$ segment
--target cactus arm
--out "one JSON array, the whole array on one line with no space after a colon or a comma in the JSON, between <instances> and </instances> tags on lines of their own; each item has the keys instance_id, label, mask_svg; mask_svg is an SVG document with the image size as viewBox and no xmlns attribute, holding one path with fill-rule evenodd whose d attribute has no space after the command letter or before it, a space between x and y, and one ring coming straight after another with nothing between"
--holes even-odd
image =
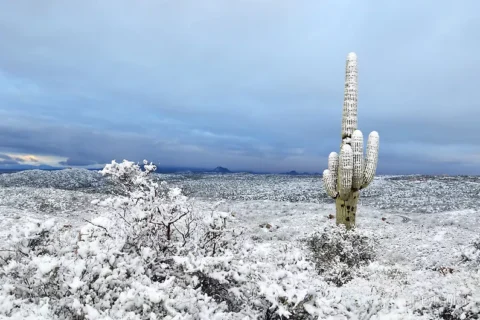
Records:
<instances>
[{"instance_id":1,"label":"cactus arm","mask_svg":"<svg viewBox=\"0 0 480 320\"><path fill-rule=\"evenodd\" d=\"M346 200L349 196L351 192L352 185L353 165L353 154L351 146L347 144L344 144L341 149L339 157L338 182L338 191L341 199Z\"/></svg>"},{"instance_id":2,"label":"cactus arm","mask_svg":"<svg viewBox=\"0 0 480 320\"><path fill-rule=\"evenodd\" d=\"M352 135L351 144L353 155L353 174L352 187L355 191L360 189L363 185L364 171L363 147L363 133L359 130L355 130Z\"/></svg>"},{"instance_id":3,"label":"cactus arm","mask_svg":"<svg viewBox=\"0 0 480 320\"><path fill-rule=\"evenodd\" d=\"M338 175L339 158L338 154L336 152L332 152L329 154L328 161L328 168L330 172L335 183L334 184L336 187L337 183L337 177L338 179L337 173Z\"/></svg>"},{"instance_id":4,"label":"cactus arm","mask_svg":"<svg viewBox=\"0 0 480 320\"><path fill-rule=\"evenodd\" d=\"M357 101L358 91L357 87L358 79L357 58L356 54L352 52L348 54L347 58L346 71L345 81L344 102L343 106L342 129L342 139L346 137L350 137L357 128Z\"/></svg>"},{"instance_id":5,"label":"cactus arm","mask_svg":"<svg viewBox=\"0 0 480 320\"><path fill-rule=\"evenodd\" d=\"M370 133L368 138L365 165L363 183L362 188L366 187L373 181L375 174L378 161L379 141L379 134L375 131Z\"/></svg>"},{"instance_id":6,"label":"cactus arm","mask_svg":"<svg viewBox=\"0 0 480 320\"><path fill-rule=\"evenodd\" d=\"M323 173L323 180L326 191L329 196L333 198L336 198L338 194L336 190L335 180L333 177L332 173L329 169L325 169Z\"/></svg>"}]
</instances>

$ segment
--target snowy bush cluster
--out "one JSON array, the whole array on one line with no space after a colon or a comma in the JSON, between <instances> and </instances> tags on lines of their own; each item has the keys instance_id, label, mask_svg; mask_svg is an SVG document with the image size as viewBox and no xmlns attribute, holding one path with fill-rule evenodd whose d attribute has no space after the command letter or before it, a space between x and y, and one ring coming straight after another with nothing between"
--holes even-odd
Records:
<instances>
[{"instance_id":1,"label":"snowy bush cluster","mask_svg":"<svg viewBox=\"0 0 480 320\"><path fill-rule=\"evenodd\" d=\"M0 187L20 187L45 188L52 188L64 190L81 190L87 192L100 192L111 193L117 191L117 185L113 180L103 179L102 175L97 171L74 168L76 169L56 170L45 171L41 170L30 170L7 174L0 174Z\"/></svg>"},{"instance_id":2,"label":"snowy bush cluster","mask_svg":"<svg viewBox=\"0 0 480 320\"><path fill-rule=\"evenodd\" d=\"M375 257L375 238L371 234L361 230L347 230L344 225L326 227L322 232L315 232L308 240L308 245L312 252L316 268L320 274L324 276L325 280L338 286L341 286L349 281L356 275L359 267L368 265Z\"/></svg>"},{"instance_id":3,"label":"snowy bush cluster","mask_svg":"<svg viewBox=\"0 0 480 320\"><path fill-rule=\"evenodd\" d=\"M128 194L98 202L97 205L111 208L110 213L93 219L77 232L66 226L57 226L50 220L42 224L32 226L12 241L12 247L2 252L2 293L0 305L0 313L9 316L16 315L20 318L26 317L35 307L29 305L41 306L39 313L31 316L37 318L41 316L48 318L52 316L65 319L97 319L101 318L124 319L188 319L188 315L196 314L208 320L212 315L228 312L228 307L202 292L201 280L208 277L203 273L202 263L213 268L224 263L225 257L215 258L220 252L225 256L238 235L233 231L226 229L228 213L212 211L206 218L195 215L187 200L178 189L169 189L164 185L152 181L148 176L156 167L146 164L143 172L137 164L126 161L120 164L114 162L103 169L102 174L112 176L120 181Z\"/></svg>"},{"instance_id":4,"label":"snowy bush cluster","mask_svg":"<svg viewBox=\"0 0 480 320\"><path fill-rule=\"evenodd\" d=\"M362 191L360 205L406 213L433 213L463 209L476 209L480 200L480 177L411 176L377 176L370 186ZM257 200L269 200L287 202L332 203L335 202L327 195L319 181L319 176L262 175L246 174L230 174L226 175L204 174L161 174L162 178L171 181L175 185L180 185L187 190L188 194L197 197L246 201Z\"/></svg>"},{"instance_id":5,"label":"snowy bush cluster","mask_svg":"<svg viewBox=\"0 0 480 320\"><path fill-rule=\"evenodd\" d=\"M461 254L461 260L468 265L478 269L480 269L480 237L478 237L467 246L466 247Z\"/></svg>"},{"instance_id":6,"label":"snowy bush cluster","mask_svg":"<svg viewBox=\"0 0 480 320\"><path fill-rule=\"evenodd\" d=\"M313 201L315 202L328 200L327 195L320 192L318 182L319 176L307 176L274 175L272 174L260 175L244 173L238 173L225 175L213 174L161 174L162 178L171 182L175 185L181 185L188 194L197 197L218 199L239 200L269 200L295 202L304 201Z\"/></svg>"},{"instance_id":7,"label":"snowy bush cluster","mask_svg":"<svg viewBox=\"0 0 480 320\"><path fill-rule=\"evenodd\" d=\"M304 258L301 250L291 245L273 249L257 247L243 237L241 228L229 229L230 213L217 210L219 202L206 212L197 212L179 188L172 188L149 177L156 167L145 162L143 168L132 162L112 162L103 169L102 174L121 181L125 194L94 202L98 206L107 208L106 213L86 221L79 231L69 225L59 225L53 220L27 226L22 232L11 236L9 248L2 249L0 263L0 315L21 319L278 319L284 317L303 319L317 315L322 311L315 306L315 292L311 290L311 275L314 271L313 264Z\"/></svg>"},{"instance_id":8,"label":"snowy bush cluster","mask_svg":"<svg viewBox=\"0 0 480 320\"><path fill-rule=\"evenodd\" d=\"M7 188L0 188L0 206L6 206L23 210L34 211L58 215L59 214L64 214L68 212L93 209L91 201L99 197L99 194L88 193L75 190L63 190L51 188L17 187L9 187ZM106 195L101 196L106 197Z\"/></svg>"}]
</instances>

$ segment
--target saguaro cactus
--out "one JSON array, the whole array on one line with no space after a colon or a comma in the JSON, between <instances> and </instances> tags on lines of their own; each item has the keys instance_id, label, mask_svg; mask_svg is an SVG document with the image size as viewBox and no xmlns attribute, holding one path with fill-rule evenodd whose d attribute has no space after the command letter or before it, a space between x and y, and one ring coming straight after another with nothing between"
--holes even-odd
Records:
<instances>
[{"instance_id":1,"label":"saguaro cactus","mask_svg":"<svg viewBox=\"0 0 480 320\"><path fill-rule=\"evenodd\" d=\"M379 136L376 131L371 132L368 138L366 156L364 160L363 147L363 135L361 131L357 129L357 106L358 82L357 57L355 53L349 53L347 57L343 111L340 153L339 155L335 152L330 153L328 160L328 168L323 173L323 180L327 194L336 200L336 220L337 224L343 224L349 229L355 225L357 206L360 190L366 187L373 181L378 161Z\"/></svg>"}]
</instances>

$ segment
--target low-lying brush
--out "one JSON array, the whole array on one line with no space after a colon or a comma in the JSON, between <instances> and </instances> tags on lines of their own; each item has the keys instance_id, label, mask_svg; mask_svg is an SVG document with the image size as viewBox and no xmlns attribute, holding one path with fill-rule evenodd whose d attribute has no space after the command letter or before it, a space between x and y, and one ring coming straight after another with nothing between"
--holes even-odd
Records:
<instances>
[{"instance_id":1,"label":"low-lying brush","mask_svg":"<svg viewBox=\"0 0 480 320\"><path fill-rule=\"evenodd\" d=\"M217 319L306 319L316 314L314 298L315 293L307 290L311 281L308 274L314 267L299 253L298 248L289 245L283 249L267 252L254 246L244 238L241 228L229 228L233 216L228 212L218 211L219 202L207 211L198 212L179 188L170 188L165 184L149 177L156 167L145 162L143 168L131 162L108 164L101 173L121 183L124 190L115 197L93 202L103 214L87 219L79 230L69 225L58 225L52 220L28 226L10 238L10 247L1 251L0 268L0 315L18 319Z\"/></svg>"},{"instance_id":2,"label":"low-lying brush","mask_svg":"<svg viewBox=\"0 0 480 320\"><path fill-rule=\"evenodd\" d=\"M375 239L371 234L356 229L348 230L342 225L337 226L327 227L321 232L318 232L312 235L307 241L308 245L312 252L312 256L318 273L323 276L327 282L335 284L337 286L341 286L351 280L358 271L359 267L364 266L374 260L375 256Z\"/></svg>"}]
</instances>

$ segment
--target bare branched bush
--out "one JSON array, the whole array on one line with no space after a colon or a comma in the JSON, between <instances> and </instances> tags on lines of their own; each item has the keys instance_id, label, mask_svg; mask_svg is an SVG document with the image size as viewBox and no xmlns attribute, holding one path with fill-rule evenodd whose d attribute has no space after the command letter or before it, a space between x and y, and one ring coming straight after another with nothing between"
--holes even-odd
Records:
<instances>
[{"instance_id":1,"label":"bare branched bush","mask_svg":"<svg viewBox=\"0 0 480 320\"><path fill-rule=\"evenodd\" d=\"M339 226L327 227L321 232L314 233L307 241L308 245L312 252L313 259L315 263L317 271L324 276L326 281L336 285L341 286L351 280L359 267L367 265L375 259L375 252L374 248L375 240L371 235L357 229L347 230L344 226L340 225Z\"/></svg>"}]
</instances>

